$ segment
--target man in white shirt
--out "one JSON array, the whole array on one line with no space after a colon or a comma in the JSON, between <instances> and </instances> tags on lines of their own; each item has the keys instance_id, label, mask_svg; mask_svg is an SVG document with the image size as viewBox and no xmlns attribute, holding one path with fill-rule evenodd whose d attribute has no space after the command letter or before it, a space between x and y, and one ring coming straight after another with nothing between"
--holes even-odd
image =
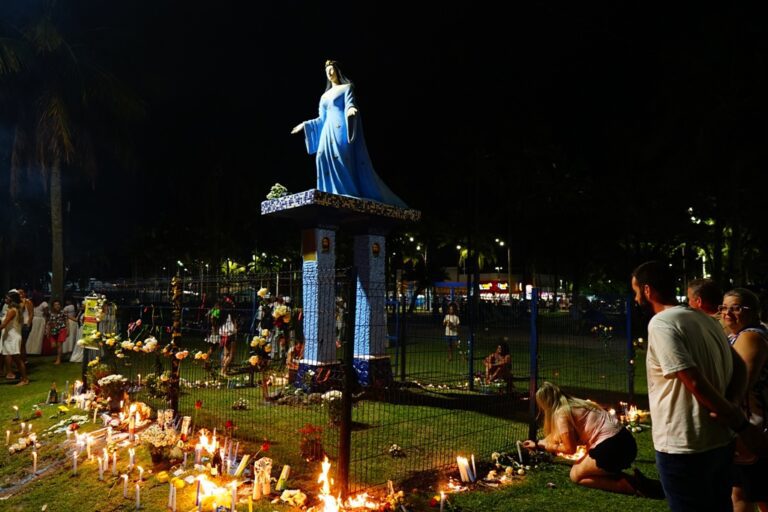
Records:
<instances>
[{"instance_id":1,"label":"man in white shirt","mask_svg":"<svg viewBox=\"0 0 768 512\"><path fill-rule=\"evenodd\" d=\"M730 469L733 456L733 432L747 428L746 419L734 404L745 392L745 372L743 364L730 347L723 331L717 321L702 312L677 304L675 279L666 263L646 262L632 273L632 286L637 304L653 312L653 317L648 325L648 343L646 366L653 437L657 466L670 509L674 511L691 510L732 510ZM714 421L709 415L715 412L723 423Z\"/></svg>"}]
</instances>

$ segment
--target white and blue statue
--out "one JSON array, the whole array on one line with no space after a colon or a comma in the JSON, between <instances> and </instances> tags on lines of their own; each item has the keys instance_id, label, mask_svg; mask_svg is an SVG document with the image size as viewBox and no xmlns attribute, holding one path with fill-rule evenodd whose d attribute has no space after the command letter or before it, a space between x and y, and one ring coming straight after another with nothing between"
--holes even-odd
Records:
<instances>
[{"instance_id":1,"label":"white and blue statue","mask_svg":"<svg viewBox=\"0 0 768 512\"><path fill-rule=\"evenodd\" d=\"M326 192L368 199L405 208L406 204L388 188L374 170L367 150L353 85L341 72L336 61L329 60L324 64L327 81L326 91L320 98L318 117L301 123L293 128L292 133L304 132L308 154L316 154L317 180L317 189Z\"/></svg>"}]
</instances>

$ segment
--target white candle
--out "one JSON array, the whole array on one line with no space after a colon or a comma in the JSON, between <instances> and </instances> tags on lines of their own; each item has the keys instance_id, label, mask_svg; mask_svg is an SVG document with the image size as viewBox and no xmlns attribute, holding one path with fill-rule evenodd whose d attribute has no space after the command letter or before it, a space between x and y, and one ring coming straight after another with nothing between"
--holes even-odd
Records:
<instances>
[{"instance_id":1,"label":"white candle","mask_svg":"<svg viewBox=\"0 0 768 512\"><path fill-rule=\"evenodd\" d=\"M105 459L104 461L100 455L97 459L99 475L98 479L101 481L103 480L104 467Z\"/></svg>"},{"instance_id":2,"label":"white candle","mask_svg":"<svg viewBox=\"0 0 768 512\"><path fill-rule=\"evenodd\" d=\"M77 451L73 451L73 475L77 475Z\"/></svg>"},{"instance_id":3,"label":"white candle","mask_svg":"<svg viewBox=\"0 0 768 512\"><path fill-rule=\"evenodd\" d=\"M445 495L444 491L441 491L440 494L440 512L444 512L445 499Z\"/></svg>"},{"instance_id":4,"label":"white candle","mask_svg":"<svg viewBox=\"0 0 768 512\"><path fill-rule=\"evenodd\" d=\"M169 480L169 489L168 502L167 506L168 508L172 508L173 500L173 493L174 487L173 483Z\"/></svg>"},{"instance_id":5,"label":"white candle","mask_svg":"<svg viewBox=\"0 0 768 512\"><path fill-rule=\"evenodd\" d=\"M139 483L136 483L135 488L136 507L136 511L140 509L140 487Z\"/></svg>"},{"instance_id":6,"label":"white candle","mask_svg":"<svg viewBox=\"0 0 768 512\"><path fill-rule=\"evenodd\" d=\"M120 400L120 410L122 411L124 405L124 401L122 400Z\"/></svg>"},{"instance_id":7,"label":"white candle","mask_svg":"<svg viewBox=\"0 0 768 512\"><path fill-rule=\"evenodd\" d=\"M20 425L21 429L20 428L20 432L23 436L25 428L25 424L23 421Z\"/></svg>"},{"instance_id":8,"label":"white candle","mask_svg":"<svg viewBox=\"0 0 768 512\"><path fill-rule=\"evenodd\" d=\"M228 477L231 473L231 461L232 460L228 459L226 461L226 474Z\"/></svg>"},{"instance_id":9,"label":"white candle","mask_svg":"<svg viewBox=\"0 0 768 512\"><path fill-rule=\"evenodd\" d=\"M91 450L91 446L92 440L89 434L86 438L86 442L87 458L89 461L92 460Z\"/></svg>"},{"instance_id":10,"label":"white candle","mask_svg":"<svg viewBox=\"0 0 768 512\"><path fill-rule=\"evenodd\" d=\"M239 449L239 440L236 444L233 460L237 461L237 456Z\"/></svg>"},{"instance_id":11,"label":"white candle","mask_svg":"<svg viewBox=\"0 0 768 512\"><path fill-rule=\"evenodd\" d=\"M472 469L472 476L471 480L474 482L476 480L477 474L476 470L474 454L471 455ZM521 462L522 464L522 459Z\"/></svg>"},{"instance_id":12,"label":"white candle","mask_svg":"<svg viewBox=\"0 0 768 512\"><path fill-rule=\"evenodd\" d=\"M260 477L260 472L257 471L256 463L254 463L253 474L253 479L252 500L260 500L262 493Z\"/></svg>"},{"instance_id":13,"label":"white candle","mask_svg":"<svg viewBox=\"0 0 768 512\"><path fill-rule=\"evenodd\" d=\"M139 479L137 480L142 481L143 479L143 474L144 470L141 466L137 466L137 468L139 472Z\"/></svg>"},{"instance_id":14,"label":"white candle","mask_svg":"<svg viewBox=\"0 0 768 512\"><path fill-rule=\"evenodd\" d=\"M520 464L524 464L523 459L521 448L521 444L523 444L518 440L517 442L516 440L516 445L518 453L519 459Z\"/></svg>"},{"instance_id":15,"label":"white candle","mask_svg":"<svg viewBox=\"0 0 768 512\"><path fill-rule=\"evenodd\" d=\"M117 474L117 465L116 467L117 452L115 451L113 452L112 461L112 474L116 476Z\"/></svg>"},{"instance_id":16,"label":"white candle","mask_svg":"<svg viewBox=\"0 0 768 512\"><path fill-rule=\"evenodd\" d=\"M98 410L96 407L94 410L93 418L93 422L95 425L96 421Z\"/></svg>"},{"instance_id":17,"label":"white candle","mask_svg":"<svg viewBox=\"0 0 768 512\"><path fill-rule=\"evenodd\" d=\"M173 490L173 497L172 506L171 508L172 512L176 512L177 504L177 489L174 485Z\"/></svg>"},{"instance_id":18,"label":"white candle","mask_svg":"<svg viewBox=\"0 0 768 512\"><path fill-rule=\"evenodd\" d=\"M195 447L195 464L198 465L201 463L201 456L202 446L198 443Z\"/></svg>"},{"instance_id":19,"label":"white candle","mask_svg":"<svg viewBox=\"0 0 768 512\"><path fill-rule=\"evenodd\" d=\"M105 464L105 469L108 468L108 460L109 462L108 452L106 447L104 447L103 450L103 457Z\"/></svg>"},{"instance_id":20,"label":"white candle","mask_svg":"<svg viewBox=\"0 0 768 512\"><path fill-rule=\"evenodd\" d=\"M28 423L27 427L28 433L30 433L31 434L33 426L32 423Z\"/></svg>"},{"instance_id":21,"label":"white candle","mask_svg":"<svg viewBox=\"0 0 768 512\"><path fill-rule=\"evenodd\" d=\"M112 428L113 427L109 426L107 428L107 434L106 441L108 444L112 442Z\"/></svg>"},{"instance_id":22,"label":"white candle","mask_svg":"<svg viewBox=\"0 0 768 512\"><path fill-rule=\"evenodd\" d=\"M130 448L128 449L129 455L129 471L134 465L135 452L134 448Z\"/></svg>"},{"instance_id":23,"label":"white candle","mask_svg":"<svg viewBox=\"0 0 768 512\"><path fill-rule=\"evenodd\" d=\"M33 475L35 475L37 471L37 452L35 451L32 452L33 462Z\"/></svg>"},{"instance_id":24,"label":"white candle","mask_svg":"<svg viewBox=\"0 0 768 512\"><path fill-rule=\"evenodd\" d=\"M182 467L186 467L187 461L187 457L188 453L186 452L184 452L183 457Z\"/></svg>"},{"instance_id":25,"label":"white candle","mask_svg":"<svg viewBox=\"0 0 768 512\"><path fill-rule=\"evenodd\" d=\"M10 430L7 430L6 433L6 446L9 445L10 437ZM69 430L67 430L67 433L69 433Z\"/></svg>"},{"instance_id":26,"label":"white candle","mask_svg":"<svg viewBox=\"0 0 768 512\"><path fill-rule=\"evenodd\" d=\"M231 483L232 489L231 504L230 511L232 512L236 512L237 494L237 482L236 480Z\"/></svg>"},{"instance_id":27,"label":"white candle","mask_svg":"<svg viewBox=\"0 0 768 512\"><path fill-rule=\"evenodd\" d=\"M14 405L13 408L15 413L14 420L15 421L19 421L20 418L19 414L19 410L17 405Z\"/></svg>"},{"instance_id":28,"label":"white candle","mask_svg":"<svg viewBox=\"0 0 768 512\"><path fill-rule=\"evenodd\" d=\"M123 480L123 494L124 498L128 499L128 475L126 474L122 474L121 476Z\"/></svg>"},{"instance_id":29,"label":"white candle","mask_svg":"<svg viewBox=\"0 0 768 512\"><path fill-rule=\"evenodd\" d=\"M137 375L138 379L138 385L140 388L141 384L141 374L139 374Z\"/></svg>"}]
</instances>

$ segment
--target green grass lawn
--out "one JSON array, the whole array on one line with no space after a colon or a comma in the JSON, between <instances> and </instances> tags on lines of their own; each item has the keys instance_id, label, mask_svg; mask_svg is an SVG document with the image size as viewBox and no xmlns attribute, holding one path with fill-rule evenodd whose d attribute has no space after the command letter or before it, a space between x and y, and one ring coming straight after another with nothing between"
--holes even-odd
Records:
<instances>
[{"instance_id":1,"label":"green grass lawn","mask_svg":"<svg viewBox=\"0 0 768 512\"><path fill-rule=\"evenodd\" d=\"M408 395L409 403L363 400L352 409L354 422L351 475L359 487L392 479L403 484L413 510L428 510L427 501L455 470L450 463L458 453L477 453L479 463L488 462L488 451L508 449L516 440L526 438L527 424L516 419L516 410L501 410L505 400L466 392L464 397L435 390L417 390L419 401ZM307 423L323 426L325 447L333 457L338 450L336 429L328 423L328 411L321 406L285 406L263 403L259 388L192 389L182 397L182 408L192 414L194 400L201 399L204 404L197 419L198 423L222 427L225 419L232 419L238 427L235 436L244 438L240 449L254 454L262 438L271 441L269 454L275 461L274 476L282 464L291 464L295 472L290 484L311 493L315 491L318 463L306 463L299 455L297 429ZM6 450L0 452L0 496L11 496L0 502L0 509L12 511L40 510L46 503L51 511L93 510L98 511L132 510L134 501L122 498L122 484L109 475L104 483L96 480L96 463L81 463L78 476L71 476L71 455L64 443L65 435L41 438L38 467L41 474L31 479L31 449L12 455ZM568 482L568 464L560 463L545 469L531 471L511 485L497 490L479 489L451 496L450 501L466 511L523 510L590 510L617 507L628 510L666 510L665 503L580 488ZM4 386L0 420L4 430L16 431L19 424L13 421L13 405L18 405L22 419L30 421L33 405L43 401L53 380L62 388L65 380L73 381L80 374L80 364L52 365L52 358L32 358L30 385L25 387ZM149 474L142 488L143 510L164 510L169 488ZM636 435L640 448L637 465L647 475L656 476L649 430ZM37 433L58 421L55 406L42 406L44 416L31 420ZM193 489L187 488L178 492L179 510L190 510L194 504ZM231 410L231 403L238 395L249 398L250 408L244 411ZM256 504L255 510L288 510L285 506L273 505L263 501ZM406 457L392 458L387 452L392 443L400 445ZM151 468L146 449L137 451L138 463ZM121 452L118 464L120 471L124 469L128 457ZM444 408L452 400L457 408ZM94 427L90 424L84 424L84 432ZM183 368L194 368L185 362Z\"/></svg>"}]
</instances>

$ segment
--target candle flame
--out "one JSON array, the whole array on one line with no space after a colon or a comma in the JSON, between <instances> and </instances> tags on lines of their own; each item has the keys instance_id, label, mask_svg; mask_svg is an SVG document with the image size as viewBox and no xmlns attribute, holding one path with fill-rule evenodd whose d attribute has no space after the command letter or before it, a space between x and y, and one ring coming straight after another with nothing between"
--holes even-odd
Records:
<instances>
[{"instance_id":1,"label":"candle flame","mask_svg":"<svg viewBox=\"0 0 768 512\"><path fill-rule=\"evenodd\" d=\"M575 461L579 461L587 455L586 446L582 445L578 445L576 451L572 454L566 454L559 451L556 455L565 459Z\"/></svg>"}]
</instances>

